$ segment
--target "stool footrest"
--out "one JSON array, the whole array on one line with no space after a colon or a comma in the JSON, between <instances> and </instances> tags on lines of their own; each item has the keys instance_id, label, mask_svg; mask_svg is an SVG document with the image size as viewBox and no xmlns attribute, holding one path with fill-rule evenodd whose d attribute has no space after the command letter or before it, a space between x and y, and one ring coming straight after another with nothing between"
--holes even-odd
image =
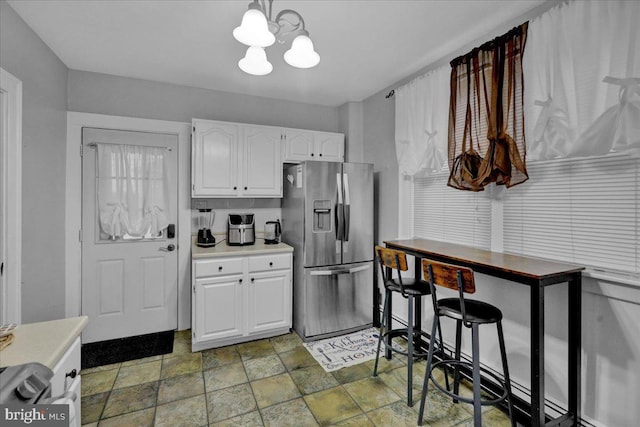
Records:
<instances>
[{"instance_id":1,"label":"stool footrest","mask_svg":"<svg viewBox=\"0 0 640 427\"><path fill-rule=\"evenodd\" d=\"M393 347L393 345L388 345L385 339L387 337L391 339L398 337L402 337L408 340L408 328L399 328L390 330L382 334L383 343L386 349L391 349L393 352L407 356L409 351L404 351ZM421 352L416 352L414 347L413 357L427 357L428 352L420 353ZM416 330L414 332L418 333L426 338L427 336L424 332Z\"/></svg>"},{"instance_id":2,"label":"stool footrest","mask_svg":"<svg viewBox=\"0 0 640 427\"><path fill-rule=\"evenodd\" d=\"M433 375L433 370L438 367L443 367L444 369L455 366L463 366L472 369L472 364L469 362L452 359L450 360L444 360L433 363L430 371L429 376L435 387L452 398L459 400L466 403L473 403L473 399L465 397L448 390L440 384L437 381ZM481 399L481 405L494 405L507 399L508 397L508 392L504 381L492 372L480 366L480 371L487 376L492 378L495 382L501 386L503 390L503 394L495 399Z\"/></svg>"}]
</instances>

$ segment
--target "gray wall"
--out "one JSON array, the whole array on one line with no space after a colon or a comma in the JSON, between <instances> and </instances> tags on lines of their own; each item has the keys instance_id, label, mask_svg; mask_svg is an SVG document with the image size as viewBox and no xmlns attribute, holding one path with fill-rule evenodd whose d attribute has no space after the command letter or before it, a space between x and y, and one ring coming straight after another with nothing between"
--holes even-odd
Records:
<instances>
[{"instance_id":1,"label":"gray wall","mask_svg":"<svg viewBox=\"0 0 640 427\"><path fill-rule=\"evenodd\" d=\"M299 128L332 132L338 132L338 108L272 99L149 81L75 70L69 70L68 110L70 111L188 122L193 118L197 118Z\"/></svg>"},{"instance_id":2,"label":"gray wall","mask_svg":"<svg viewBox=\"0 0 640 427\"><path fill-rule=\"evenodd\" d=\"M0 66L23 82L22 169L22 322L27 323L65 317L64 258L64 219L66 134L67 78L68 69L15 12L4 0L0 0Z\"/></svg>"},{"instance_id":3,"label":"gray wall","mask_svg":"<svg viewBox=\"0 0 640 427\"><path fill-rule=\"evenodd\" d=\"M339 132L345 134L345 161L352 162L364 162L363 149L363 111L361 102L348 102L339 107Z\"/></svg>"},{"instance_id":4,"label":"gray wall","mask_svg":"<svg viewBox=\"0 0 640 427\"><path fill-rule=\"evenodd\" d=\"M388 91L384 90L368 98L363 101L363 162L374 163L375 197L376 227L375 242L380 242L398 237L398 169L395 150L395 102L391 99L384 99Z\"/></svg>"}]
</instances>

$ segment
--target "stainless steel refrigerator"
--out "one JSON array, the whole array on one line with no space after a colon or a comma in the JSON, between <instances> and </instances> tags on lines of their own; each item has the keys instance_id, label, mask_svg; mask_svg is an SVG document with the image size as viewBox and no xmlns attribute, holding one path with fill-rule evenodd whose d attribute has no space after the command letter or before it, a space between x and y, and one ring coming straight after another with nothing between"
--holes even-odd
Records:
<instances>
[{"instance_id":1,"label":"stainless steel refrigerator","mask_svg":"<svg viewBox=\"0 0 640 427\"><path fill-rule=\"evenodd\" d=\"M372 326L373 319L373 164L308 161L284 169L282 212L282 241L294 247L293 316L293 327L303 340L307 341L339 335Z\"/></svg>"}]
</instances>

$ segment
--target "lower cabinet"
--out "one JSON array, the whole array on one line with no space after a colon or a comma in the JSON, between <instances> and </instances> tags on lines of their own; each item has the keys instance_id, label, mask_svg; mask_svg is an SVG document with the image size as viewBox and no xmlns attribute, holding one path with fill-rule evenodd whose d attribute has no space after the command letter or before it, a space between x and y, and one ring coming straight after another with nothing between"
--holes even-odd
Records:
<instances>
[{"instance_id":1,"label":"lower cabinet","mask_svg":"<svg viewBox=\"0 0 640 427\"><path fill-rule=\"evenodd\" d=\"M248 330L249 334L261 333L266 331L291 327L292 308L291 305L291 274L290 270L279 270L281 271L269 272L251 273L250 281L248 289Z\"/></svg>"},{"instance_id":2,"label":"lower cabinet","mask_svg":"<svg viewBox=\"0 0 640 427\"><path fill-rule=\"evenodd\" d=\"M73 411L70 407L70 417L69 424L71 427L80 426L81 422L81 349L80 338L78 337L53 368L53 376L51 379L51 397L60 397L64 395L73 401Z\"/></svg>"},{"instance_id":3,"label":"lower cabinet","mask_svg":"<svg viewBox=\"0 0 640 427\"><path fill-rule=\"evenodd\" d=\"M260 255L241 257L217 257L209 259L198 259L193 261L192 336L192 350L196 351L288 333L292 323L292 253L278 253L271 255Z\"/></svg>"},{"instance_id":4,"label":"lower cabinet","mask_svg":"<svg viewBox=\"0 0 640 427\"><path fill-rule=\"evenodd\" d=\"M235 276L227 277L223 276L218 278L204 278L196 279L194 299L195 313L195 325L192 329L195 334L194 340L199 342L237 337L241 337L244 332L243 322L244 314L242 276Z\"/></svg>"}]
</instances>

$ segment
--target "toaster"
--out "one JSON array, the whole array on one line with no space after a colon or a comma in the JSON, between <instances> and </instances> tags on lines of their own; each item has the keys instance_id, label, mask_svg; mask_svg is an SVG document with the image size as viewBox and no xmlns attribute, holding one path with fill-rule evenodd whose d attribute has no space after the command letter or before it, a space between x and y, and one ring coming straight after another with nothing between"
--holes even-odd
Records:
<instances>
[{"instance_id":1,"label":"toaster","mask_svg":"<svg viewBox=\"0 0 640 427\"><path fill-rule=\"evenodd\" d=\"M227 226L227 243L230 245L251 245L255 243L255 231L254 214L248 214L229 214Z\"/></svg>"}]
</instances>

